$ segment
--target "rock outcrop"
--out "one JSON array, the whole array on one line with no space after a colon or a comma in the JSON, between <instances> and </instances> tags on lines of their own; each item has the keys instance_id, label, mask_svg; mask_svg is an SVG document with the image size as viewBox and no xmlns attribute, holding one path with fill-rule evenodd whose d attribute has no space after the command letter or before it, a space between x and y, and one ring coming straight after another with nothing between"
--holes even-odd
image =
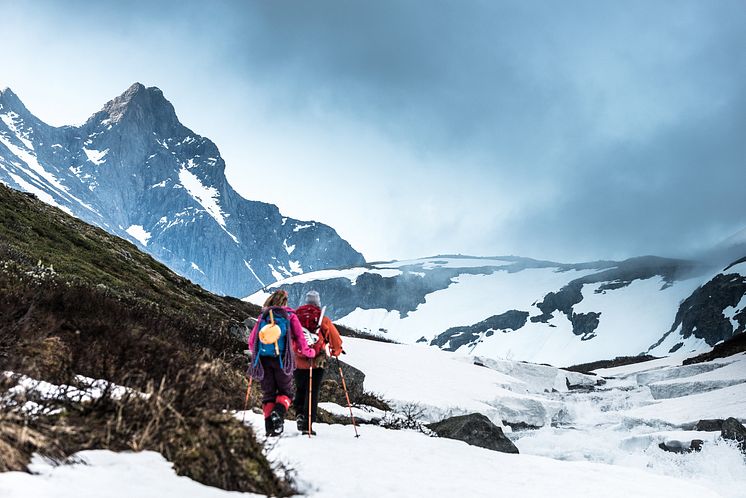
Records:
<instances>
[{"instance_id":1,"label":"rock outcrop","mask_svg":"<svg viewBox=\"0 0 746 498\"><path fill-rule=\"evenodd\" d=\"M494 424L484 415L476 413L453 417L435 423L429 424L426 426L440 437L460 440L472 445L500 452L518 454L518 449L512 441L504 435L502 429Z\"/></svg>"}]
</instances>

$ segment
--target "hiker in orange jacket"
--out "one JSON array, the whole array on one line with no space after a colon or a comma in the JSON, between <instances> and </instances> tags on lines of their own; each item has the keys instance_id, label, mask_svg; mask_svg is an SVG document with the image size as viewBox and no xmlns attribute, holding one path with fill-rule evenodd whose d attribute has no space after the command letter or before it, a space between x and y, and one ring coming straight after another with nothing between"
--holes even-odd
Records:
<instances>
[{"instance_id":1,"label":"hiker in orange jacket","mask_svg":"<svg viewBox=\"0 0 746 498\"><path fill-rule=\"evenodd\" d=\"M315 423L318 401L319 389L322 382L325 367L329 356L338 357L342 352L342 340L338 331L330 319L322 314L320 296L318 292L312 290L306 294L305 304L296 309L296 313L304 329L304 333L309 344L316 352L316 356L312 358L296 354L296 369L294 373L296 391L293 403L297 416L297 427L300 432L308 435L309 427L308 419L309 409L309 381L311 377L311 421Z\"/></svg>"}]
</instances>

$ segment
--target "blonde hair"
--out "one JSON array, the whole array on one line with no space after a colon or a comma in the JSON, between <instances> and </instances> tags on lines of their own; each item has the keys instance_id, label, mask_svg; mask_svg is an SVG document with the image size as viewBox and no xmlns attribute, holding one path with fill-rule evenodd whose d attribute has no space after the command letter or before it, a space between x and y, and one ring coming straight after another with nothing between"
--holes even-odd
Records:
<instances>
[{"instance_id":1,"label":"blonde hair","mask_svg":"<svg viewBox=\"0 0 746 498\"><path fill-rule=\"evenodd\" d=\"M264 308L273 307L283 307L287 306L288 300L288 293L284 290L281 289L274 292L268 297L264 303Z\"/></svg>"}]
</instances>

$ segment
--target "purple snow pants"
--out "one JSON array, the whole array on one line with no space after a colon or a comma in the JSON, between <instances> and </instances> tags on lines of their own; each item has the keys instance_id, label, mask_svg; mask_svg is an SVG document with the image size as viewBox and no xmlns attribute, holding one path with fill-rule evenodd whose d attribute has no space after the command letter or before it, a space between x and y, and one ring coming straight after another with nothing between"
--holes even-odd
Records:
<instances>
[{"instance_id":1,"label":"purple snow pants","mask_svg":"<svg viewBox=\"0 0 746 498\"><path fill-rule=\"evenodd\" d=\"M293 376L284 372L281 368L279 363L279 359L274 357L259 357L264 369L264 376L261 382L261 386L263 394L262 403L274 402L278 396L286 396L292 400L294 392L293 383Z\"/></svg>"}]
</instances>

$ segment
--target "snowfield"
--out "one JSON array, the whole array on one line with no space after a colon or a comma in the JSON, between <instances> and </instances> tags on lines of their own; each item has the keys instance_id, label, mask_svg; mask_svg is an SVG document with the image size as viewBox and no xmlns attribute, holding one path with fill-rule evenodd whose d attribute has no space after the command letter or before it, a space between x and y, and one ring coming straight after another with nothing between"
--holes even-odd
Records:
<instances>
[{"instance_id":1,"label":"snowfield","mask_svg":"<svg viewBox=\"0 0 746 498\"><path fill-rule=\"evenodd\" d=\"M355 439L349 426L317 424L318 437L311 439L297 435L292 422L286 422L286 433L271 450L271 455L289 464L298 472L300 489L306 496L317 498L440 497L458 496L489 497L500 495L527 498L562 497L657 498L719 498L718 494L700 485L635 469L584 462L562 462L548 458L524 455L508 455L470 446L459 441L429 437L415 431L394 431L372 426L361 428L361 438ZM185 477L176 476L171 466L158 452L118 453L98 450L81 452L77 456L85 463L55 467L37 458L31 468L33 474L15 472L0 474L0 496L7 498L47 497L66 498L114 498L179 496L185 498L216 498L260 495L229 492L205 486ZM251 413L249 421L261 434L263 423L261 415Z\"/></svg>"},{"instance_id":2,"label":"snowfield","mask_svg":"<svg viewBox=\"0 0 746 498\"><path fill-rule=\"evenodd\" d=\"M287 422L285 432L270 453L299 471L301 491L313 498L446 497L483 497L506 496L526 498L631 497L641 498L684 497L713 498L721 496L702 486L636 469L585 462L565 462L538 456L504 454L468 445L460 441L430 437L415 431L395 431L373 426L360 427L361 438L356 439L351 426L316 424L318 436L312 439L298 435L293 423ZM261 415L253 414L248 420L260 434L263 430Z\"/></svg>"},{"instance_id":3,"label":"snowfield","mask_svg":"<svg viewBox=\"0 0 746 498\"><path fill-rule=\"evenodd\" d=\"M400 408L413 403L424 409L423 415L428 422L438 421L445 417L477 412L484 414L496 425L502 426L503 422L528 424L534 426L545 426L561 408L561 404L553 400L529 394L550 385L545 382L538 387L532 382L527 382L517 375L475 365L473 358L463 354L446 352L420 345L400 345L346 338L345 349L348 353L343 360L366 373L365 389L379 394ZM555 368L533 365L540 371L548 369L553 377L550 388L566 390L565 375ZM566 372L573 377L590 377Z\"/></svg>"},{"instance_id":4,"label":"snowfield","mask_svg":"<svg viewBox=\"0 0 746 498\"><path fill-rule=\"evenodd\" d=\"M355 438L352 426L316 424L317 438L300 436L293 421L286 421L284 436L268 441L269 457L295 470L300 493L313 498L483 496L552 497L649 497L746 498L746 459L732 442L722 440L719 433L693 429L697 420L733 417L746 422L746 353L706 363L680 366L686 354L594 372L599 375L579 374L544 365L476 357L418 345L401 345L345 338L346 361L366 373L364 389L380 394L401 411L414 404L422 409L421 423L459 414L479 411L501 426L520 451L519 455L503 454L413 430L394 430L375 425L359 425L360 438ZM171 465L155 452L114 454L108 451L86 451L76 455L88 464L54 466L36 457L29 473L0 473L1 497L160 497L164 496L203 497L239 496L176 476ZM677 397L655 400L650 387L668 383L690 386ZM665 452L658 445L688 447L693 439L703 440L703 451L680 454ZM264 438L263 417L256 407L244 415L260 438ZM353 408L358 420L383 419L387 413L362 406ZM325 402L322 408L346 417L348 408ZM511 423L534 425L537 429L510 430ZM723 387L702 384L723 381Z\"/></svg>"},{"instance_id":5,"label":"snowfield","mask_svg":"<svg viewBox=\"0 0 746 498\"><path fill-rule=\"evenodd\" d=\"M647 351L670 330L680 304L713 274L693 276L682 270L680 279L672 279L665 266L684 263L671 260L606 262L571 265L511 257L489 258L442 256L414 260L373 263L368 266L312 272L278 281L245 299L260 305L274 289L287 289L295 303L309 289L318 290L331 306L329 311L335 321L349 327L405 343L429 343L439 337L437 345L443 349L495 359L505 358L562 366L566 366L621 356L633 356ZM674 331L652 353L663 357L676 346L683 352L705 351L710 348L706 342L693 336L684 340L680 331ZM555 300L552 296L576 287L580 301L570 307L572 317L585 317L585 327L578 325L564 312L557 309L546 315L540 306L545 302L569 302L574 294L572 290ZM480 325L483 321L510 312L526 315L519 323L506 320L503 328ZM648 269L661 264L657 272ZM600 281L587 283L583 278Z\"/></svg>"},{"instance_id":6,"label":"snowfield","mask_svg":"<svg viewBox=\"0 0 746 498\"><path fill-rule=\"evenodd\" d=\"M30 467L31 474L19 472L0 473L0 495L4 498L41 498L45 497L64 498L160 498L169 497L200 498L257 497L261 495L230 492L203 485L186 477L176 476L171 464L158 453L152 452L128 453L116 453L106 450L94 450L77 453L79 464L55 466L36 456Z\"/></svg>"}]
</instances>

